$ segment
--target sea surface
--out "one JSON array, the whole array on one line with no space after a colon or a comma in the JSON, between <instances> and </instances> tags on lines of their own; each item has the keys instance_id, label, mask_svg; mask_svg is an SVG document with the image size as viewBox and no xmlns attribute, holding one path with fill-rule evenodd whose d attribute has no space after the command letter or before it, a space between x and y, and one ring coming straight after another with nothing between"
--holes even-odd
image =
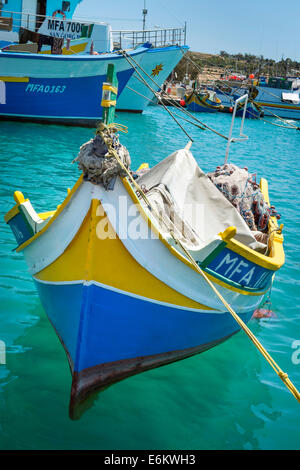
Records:
<instances>
[{"instance_id":1,"label":"sea surface","mask_svg":"<svg viewBox=\"0 0 300 470\"><path fill-rule=\"evenodd\" d=\"M94 129L24 123L0 122L0 185L1 203L0 226L0 340L6 343L6 364L0 364L0 449L103 449L107 450L154 449L300 449L299 419L300 406L242 331L226 342L203 354L132 377L112 386L102 393L79 421L72 421L67 417L71 378L65 353L43 309L21 253L13 251L16 244L10 229L3 221L3 215L14 205L13 192L20 189L29 198L38 212L55 209L65 198L68 187L72 187L79 175L76 164L71 164L81 145L94 136ZM268 180L271 201L282 216L284 227L286 263L276 276L271 294L272 309L276 317L250 321L249 326L300 390L300 315L299 250L300 132L275 126L260 121L246 120L244 131L250 137L247 142L231 144L230 161ZM133 170L146 161L153 165L174 151L186 145L189 139L161 107L149 107L142 115L119 113L115 120L128 126L128 134L121 134L121 141L130 151ZM194 140L191 150L203 171L211 171L224 161L226 142L220 136L183 123ZM222 133L228 134L231 116L226 114L198 114L199 118Z\"/></svg>"}]
</instances>

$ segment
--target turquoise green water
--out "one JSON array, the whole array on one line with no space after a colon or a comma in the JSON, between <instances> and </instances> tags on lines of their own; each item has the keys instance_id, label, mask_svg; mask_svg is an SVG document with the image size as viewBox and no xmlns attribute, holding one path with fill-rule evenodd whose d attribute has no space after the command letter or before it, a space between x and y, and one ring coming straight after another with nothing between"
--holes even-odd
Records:
<instances>
[{"instance_id":1,"label":"turquoise green water","mask_svg":"<svg viewBox=\"0 0 300 470\"><path fill-rule=\"evenodd\" d=\"M69 163L77 154L80 145L92 137L94 131L89 129L1 122L0 175L1 214L0 257L1 268L0 289L0 340L5 341L7 349L6 365L0 365L0 449L260 449L300 449L299 405L242 332L218 347L195 357L132 377L109 388L98 397L93 406L77 423L68 419L68 407L71 379L65 354L43 310L22 256L12 251L15 246L13 235L3 221L3 214L13 206L13 190L22 190L38 211L51 210L64 199L67 187L71 187L79 175L77 168ZM248 120L244 126L250 141L232 146L231 160L268 179L271 201L282 215L285 238L286 264L276 276L271 296L275 318L250 321L249 326L294 382L300 389L300 365L292 362L293 342L300 342L299 283L299 183L300 132L278 128L264 123ZM120 114L116 120L129 126L129 133L120 137L130 151L134 170L144 161L153 164L187 143L187 139L161 108L149 108L143 115ZM225 154L225 141L211 133L186 126L195 139L192 150L201 167L207 172L222 162ZM222 114L200 116L220 131L228 133L231 116Z\"/></svg>"}]
</instances>

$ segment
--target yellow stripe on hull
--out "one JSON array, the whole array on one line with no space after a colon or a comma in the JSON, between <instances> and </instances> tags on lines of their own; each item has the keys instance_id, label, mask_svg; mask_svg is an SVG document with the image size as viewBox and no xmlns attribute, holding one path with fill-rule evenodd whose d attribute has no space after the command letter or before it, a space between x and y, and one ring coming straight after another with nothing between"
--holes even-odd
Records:
<instances>
[{"instance_id":1,"label":"yellow stripe on hull","mask_svg":"<svg viewBox=\"0 0 300 470\"><path fill-rule=\"evenodd\" d=\"M29 77L20 77L4 76L0 76L0 81L9 82L29 82Z\"/></svg>"},{"instance_id":2,"label":"yellow stripe on hull","mask_svg":"<svg viewBox=\"0 0 300 470\"><path fill-rule=\"evenodd\" d=\"M268 103L255 101L255 104L261 106L269 107L271 108L275 108L286 109L295 110L299 111L300 110L299 106L285 105L279 104Z\"/></svg>"},{"instance_id":3,"label":"yellow stripe on hull","mask_svg":"<svg viewBox=\"0 0 300 470\"><path fill-rule=\"evenodd\" d=\"M82 43L74 45L71 44L69 51L65 46L62 50L62 54L65 55L72 55L80 53L85 51L86 47L88 43L87 42L83 42L85 43ZM47 50L39 52L39 54L51 54L51 50L49 47L49 50Z\"/></svg>"},{"instance_id":4,"label":"yellow stripe on hull","mask_svg":"<svg viewBox=\"0 0 300 470\"><path fill-rule=\"evenodd\" d=\"M94 265L94 269L91 273L87 273L86 253L88 236L82 237L79 251L77 240L86 225L85 222L73 241L64 253L53 263L38 274L37 278L42 280L55 281L92 280L136 294L166 302L174 303L181 306L194 308L209 309L209 307L200 304L177 292L160 281L139 265L129 253L119 239L96 240L97 249L95 255L99 262L99 266L102 262L99 253L106 258L109 253L113 258L112 264L118 267L121 259L125 266L130 266L132 276L128 276L126 273L109 275L110 271L103 276L101 270L95 268L95 264L91 263L90 270ZM269 243L270 251L270 256L263 255L252 250L233 239L227 242L227 247L232 251L255 263L260 266L276 271L284 263L283 239L282 235L275 231L271 234ZM169 249L173 255L192 269L194 269L190 262L164 239L151 223L131 186L124 177L122 180L130 197L137 205L141 214L148 223L164 245ZM41 236L58 217L82 183L82 174L60 207L55 211L51 212L52 216L47 225L39 232L16 249L21 251ZM245 295L255 296L263 294L259 292L252 292L243 290L228 284L208 274L209 278L215 283L229 290ZM128 279L135 276L137 280L141 268L145 281L142 286ZM266 180L261 180L261 188L266 199L268 202L268 190ZM276 230L278 221L273 217L269 224L269 231ZM69 252L76 240L75 254ZM156 291L155 298L152 289ZM76 265L73 264L76 258Z\"/></svg>"},{"instance_id":5,"label":"yellow stripe on hull","mask_svg":"<svg viewBox=\"0 0 300 470\"><path fill-rule=\"evenodd\" d=\"M143 297L184 307L205 310L212 310L211 308L198 303L179 293L159 280L138 263L130 254L116 234L107 219L107 228L112 238L101 239L97 238L97 224L106 218L106 214L97 216L97 211L103 214L103 210L99 211L101 206L98 200L94 199L88 213L75 237L61 256L50 265L35 275L37 279L50 282L63 282L80 280L95 281Z\"/></svg>"}]
</instances>

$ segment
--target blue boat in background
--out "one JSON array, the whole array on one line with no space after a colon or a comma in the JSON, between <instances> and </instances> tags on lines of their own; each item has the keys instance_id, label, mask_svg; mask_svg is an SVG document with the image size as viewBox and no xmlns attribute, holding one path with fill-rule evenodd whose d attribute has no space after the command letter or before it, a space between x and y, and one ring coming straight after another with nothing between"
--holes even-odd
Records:
<instances>
[{"instance_id":1,"label":"blue boat in background","mask_svg":"<svg viewBox=\"0 0 300 470\"><path fill-rule=\"evenodd\" d=\"M134 71L128 60L117 52L112 52L111 27L105 24L99 25L73 20L72 16L79 1L66 2L30 0L25 4L19 0L15 0L3 6L0 24L0 40L3 47L0 51L0 119L36 121L41 122L54 122L58 124L65 124L94 126L102 115L101 102L103 84L106 78L107 69L109 62L115 66L119 84L118 91L120 95ZM128 55L138 61L141 55L147 51L147 47L141 47L128 51ZM93 51L98 47L102 49L103 53Z\"/></svg>"},{"instance_id":2,"label":"blue boat in background","mask_svg":"<svg viewBox=\"0 0 300 470\"><path fill-rule=\"evenodd\" d=\"M5 51L0 52L0 119L23 120L42 122L54 122L58 124L65 124L94 126L101 116L102 110L100 106L102 91L102 86L105 81L107 68L109 62L115 66L119 84L119 94L121 93L134 71L134 70L125 57L116 52L112 53L95 55L85 54L71 55L37 54ZM128 53L130 57L138 58L147 52L147 47L142 47Z\"/></svg>"},{"instance_id":3,"label":"blue boat in background","mask_svg":"<svg viewBox=\"0 0 300 470\"><path fill-rule=\"evenodd\" d=\"M185 98L186 107L189 111L198 112L216 112L222 110L222 103L213 90L200 90L198 91L194 89L191 93L187 94Z\"/></svg>"},{"instance_id":4,"label":"blue boat in background","mask_svg":"<svg viewBox=\"0 0 300 470\"><path fill-rule=\"evenodd\" d=\"M248 100L246 109L245 118L252 119L257 119L263 116L263 109L255 102L253 97L251 93L247 87L234 87L224 83L225 84L221 84L209 85L208 89L215 92L217 97L221 100L223 107L223 112L232 112L235 104L235 101L245 94L245 93L249 94L249 98L252 100ZM236 116L243 117L244 103L242 103L237 106Z\"/></svg>"},{"instance_id":5,"label":"blue boat in background","mask_svg":"<svg viewBox=\"0 0 300 470\"><path fill-rule=\"evenodd\" d=\"M261 109L255 102L251 101L247 103L246 114L245 112L245 117L249 119L257 119L263 115L263 113ZM244 106L242 105L238 107L236 114L237 116L242 117L243 115ZM237 99L241 96L239 95L234 95L236 100Z\"/></svg>"}]
</instances>

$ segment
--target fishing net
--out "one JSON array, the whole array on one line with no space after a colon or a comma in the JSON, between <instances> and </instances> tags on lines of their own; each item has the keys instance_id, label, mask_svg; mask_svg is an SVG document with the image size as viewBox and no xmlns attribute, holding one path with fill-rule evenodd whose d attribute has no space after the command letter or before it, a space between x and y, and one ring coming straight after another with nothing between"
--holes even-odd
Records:
<instances>
[{"instance_id":1,"label":"fishing net","mask_svg":"<svg viewBox=\"0 0 300 470\"><path fill-rule=\"evenodd\" d=\"M117 176L124 177L126 173L113 154L116 152L124 165L129 169L131 162L130 156L126 147L119 143L118 128L113 126L105 126L102 122L97 130L97 136L81 146L78 156L74 161L77 161L79 169L83 171L84 175L84 179L93 183L103 185L106 190L113 190Z\"/></svg>"},{"instance_id":2,"label":"fishing net","mask_svg":"<svg viewBox=\"0 0 300 470\"><path fill-rule=\"evenodd\" d=\"M240 168L232 163L217 167L215 171L207 174L207 175L215 185L239 212L247 224L249 228L253 231L267 232L270 215L280 217L272 205L271 209L267 204L256 180L256 174L250 174L247 168Z\"/></svg>"}]
</instances>

